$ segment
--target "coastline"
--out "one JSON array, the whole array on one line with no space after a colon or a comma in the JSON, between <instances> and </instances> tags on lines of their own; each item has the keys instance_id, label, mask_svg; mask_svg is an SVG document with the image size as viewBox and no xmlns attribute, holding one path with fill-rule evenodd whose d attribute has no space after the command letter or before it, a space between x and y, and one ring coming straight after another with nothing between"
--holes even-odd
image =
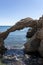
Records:
<instances>
[{"instance_id":1,"label":"coastline","mask_svg":"<svg viewBox=\"0 0 43 65\"><path fill-rule=\"evenodd\" d=\"M14 65L30 65L35 64L33 65L37 64L36 65L42 64L41 65L43 64L42 60L43 62L43 59L39 57L33 56L26 54L24 54L24 49L11 49L7 50L7 52L5 54L5 56L4 54L1 62L6 65L11 65L9 64Z\"/></svg>"}]
</instances>

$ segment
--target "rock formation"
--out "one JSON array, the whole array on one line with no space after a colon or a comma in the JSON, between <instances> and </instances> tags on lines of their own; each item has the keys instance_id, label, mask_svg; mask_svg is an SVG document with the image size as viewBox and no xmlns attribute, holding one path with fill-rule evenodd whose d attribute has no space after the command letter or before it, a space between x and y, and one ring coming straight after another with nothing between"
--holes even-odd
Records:
<instances>
[{"instance_id":1,"label":"rock formation","mask_svg":"<svg viewBox=\"0 0 43 65\"><path fill-rule=\"evenodd\" d=\"M0 39L1 37L4 41L6 39L9 34L9 31L4 31L6 32L1 32L0 35Z\"/></svg>"},{"instance_id":2,"label":"rock formation","mask_svg":"<svg viewBox=\"0 0 43 65\"><path fill-rule=\"evenodd\" d=\"M4 45L4 41L3 38L0 38L0 57L2 57L2 56L5 52L7 50Z\"/></svg>"},{"instance_id":3,"label":"rock formation","mask_svg":"<svg viewBox=\"0 0 43 65\"><path fill-rule=\"evenodd\" d=\"M33 33L32 36L30 40L30 42L26 43L25 46L25 51L28 52L30 52L31 49L31 53L33 51L37 51L41 54L43 55L43 49L41 49L42 51L41 53L40 48L43 48L41 46L41 42L43 39L43 16L39 18L39 20L35 20L31 19L29 21L29 18L26 18L21 20L9 29L7 30L10 32L14 32L12 31L23 29L25 27L32 27L35 32L34 31L34 35ZM35 29L36 29L36 30L35 31ZM30 44L30 45L29 46L29 44ZM28 51L27 50L28 48Z\"/></svg>"},{"instance_id":4,"label":"rock formation","mask_svg":"<svg viewBox=\"0 0 43 65\"><path fill-rule=\"evenodd\" d=\"M6 47L5 49L4 42L4 41L7 37L9 33L10 32L7 31L0 33L0 57L4 54L7 49Z\"/></svg>"},{"instance_id":5,"label":"rock formation","mask_svg":"<svg viewBox=\"0 0 43 65\"><path fill-rule=\"evenodd\" d=\"M36 23L37 25L36 20L30 19L31 18L26 18L24 19L23 19L18 22L13 26L9 29L7 30L10 32L17 31L15 30L20 30L26 27L33 27L31 28L36 27Z\"/></svg>"},{"instance_id":6,"label":"rock formation","mask_svg":"<svg viewBox=\"0 0 43 65\"><path fill-rule=\"evenodd\" d=\"M1 37L4 41L6 39L9 33L17 30L20 30L26 27L32 27L33 31L32 29L32 33L35 33L33 34L32 34L29 42L24 45L25 46L25 50L27 53L30 52L38 51L41 55L42 57L43 55L43 48L41 44L43 43L43 16L38 19L40 20L34 20L31 18L26 18L19 21L13 26L6 31L2 33L0 33L0 39ZM40 48L41 48L41 49L40 50Z\"/></svg>"}]
</instances>

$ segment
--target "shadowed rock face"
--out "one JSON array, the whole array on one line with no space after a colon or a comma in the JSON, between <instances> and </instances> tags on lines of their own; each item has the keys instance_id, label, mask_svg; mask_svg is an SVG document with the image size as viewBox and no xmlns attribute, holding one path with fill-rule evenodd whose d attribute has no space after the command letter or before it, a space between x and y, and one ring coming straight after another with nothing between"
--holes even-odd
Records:
<instances>
[{"instance_id":1,"label":"shadowed rock face","mask_svg":"<svg viewBox=\"0 0 43 65\"><path fill-rule=\"evenodd\" d=\"M6 49L4 45L4 41L7 37L9 33L10 32L6 31L1 33L0 34L0 54L1 56L0 57L4 54L7 49Z\"/></svg>"},{"instance_id":2,"label":"shadowed rock face","mask_svg":"<svg viewBox=\"0 0 43 65\"><path fill-rule=\"evenodd\" d=\"M27 38L31 38L36 32L37 31L37 27L35 28L36 27L29 29L26 35Z\"/></svg>"},{"instance_id":3,"label":"shadowed rock face","mask_svg":"<svg viewBox=\"0 0 43 65\"><path fill-rule=\"evenodd\" d=\"M2 57L2 56L5 52L7 49L5 48L3 38L0 38L0 57Z\"/></svg>"},{"instance_id":4,"label":"shadowed rock face","mask_svg":"<svg viewBox=\"0 0 43 65\"><path fill-rule=\"evenodd\" d=\"M17 30L20 30L26 27L32 27L33 28L33 31L35 31L36 28L36 32L34 32L34 34L32 34L32 37L31 37L30 42L29 42L25 44L25 49L27 48L28 49L29 48L29 45L28 45L28 47L26 47L28 43L29 44L29 43L32 43L30 44L31 47L31 44L33 44L32 49L33 49L33 51L36 51L35 49L33 49L34 46L34 44L38 43L40 45L42 43L38 41L42 41L43 40L43 16L39 18L39 20L33 20L32 18L25 18L19 21L15 25L10 28L8 30L2 33L0 33L0 41L2 37L3 41L6 39L9 33ZM40 52L40 50L39 50L40 46L37 48L37 45L36 45L36 48ZM25 52L29 52L29 50ZM43 52L43 50L42 51L41 53ZM35 42L37 42L35 43ZM2 43L2 44L4 44ZM33 33L33 32L32 32ZM1 44L0 44L1 45ZM31 49L31 48L30 48ZM43 48L42 49L43 49ZM43 55L43 54L42 55Z\"/></svg>"},{"instance_id":5,"label":"shadowed rock face","mask_svg":"<svg viewBox=\"0 0 43 65\"><path fill-rule=\"evenodd\" d=\"M40 45L41 40L36 38L32 40L31 41L26 43L25 46L25 53L32 54L39 51L38 50L38 49Z\"/></svg>"}]
</instances>

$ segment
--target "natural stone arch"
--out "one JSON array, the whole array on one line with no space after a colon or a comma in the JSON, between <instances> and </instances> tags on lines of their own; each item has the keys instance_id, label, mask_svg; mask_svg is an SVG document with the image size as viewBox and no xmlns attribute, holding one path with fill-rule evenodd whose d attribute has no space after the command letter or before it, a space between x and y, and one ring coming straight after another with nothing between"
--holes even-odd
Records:
<instances>
[{"instance_id":1,"label":"natural stone arch","mask_svg":"<svg viewBox=\"0 0 43 65\"><path fill-rule=\"evenodd\" d=\"M0 41L2 37L3 40L4 41L7 37L9 35L9 33L13 32L13 31L20 30L26 27L32 27L32 28L35 28L37 30L37 32L36 31L32 38L31 38L29 43L32 43L33 40L33 45L35 42L36 41L36 43L40 44L38 42L38 41L43 39L43 36L41 35L40 31L42 31L43 30L42 26L43 27L43 17L40 18L39 20L34 20L30 18L25 18L25 19L23 19L18 22L15 25L8 29L7 29L7 31L0 33ZM39 39L36 41L36 39ZM34 50L35 51L37 48ZM39 35L40 34L40 35ZM42 37L41 36L42 36ZM35 40L35 41L34 41ZM3 44L3 43L2 43ZM26 46L25 46L26 47Z\"/></svg>"},{"instance_id":2,"label":"natural stone arch","mask_svg":"<svg viewBox=\"0 0 43 65\"><path fill-rule=\"evenodd\" d=\"M5 40L9 34L10 33L17 30L20 30L26 27L35 27L37 25L36 20L34 20L30 18L27 18L23 19L18 22L13 26L11 28L7 29L7 31L0 33L0 38L4 38L2 39Z\"/></svg>"},{"instance_id":3,"label":"natural stone arch","mask_svg":"<svg viewBox=\"0 0 43 65\"><path fill-rule=\"evenodd\" d=\"M0 52L5 50L4 43L4 40L8 37L9 33L13 32L14 31L22 29L26 27L30 27L28 26L32 27L37 24L35 23L37 22L34 22L32 18L26 18L24 19L23 19L18 22L13 26L10 28L6 30L8 31L2 32L0 34L0 47L1 51ZM33 21L34 23L35 24L32 23ZM4 50L2 49L3 47L4 49Z\"/></svg>"}]
</instances>

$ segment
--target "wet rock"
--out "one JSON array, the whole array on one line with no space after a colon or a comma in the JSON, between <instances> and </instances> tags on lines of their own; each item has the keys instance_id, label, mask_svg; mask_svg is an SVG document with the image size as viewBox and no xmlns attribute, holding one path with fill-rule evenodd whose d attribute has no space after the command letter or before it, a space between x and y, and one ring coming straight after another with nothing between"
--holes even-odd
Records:
<instances>
[{"instance_id":1,"label":"wet rock","mask_svg":"<svg viewBox=\"0 0 43 65\"><path fill-rule=\"evenodd\" d=\"M4 45L4 42L2 38L0 38L0 56L2 56L5 52L7 50Z\"/></svg>"}]
</instances>

